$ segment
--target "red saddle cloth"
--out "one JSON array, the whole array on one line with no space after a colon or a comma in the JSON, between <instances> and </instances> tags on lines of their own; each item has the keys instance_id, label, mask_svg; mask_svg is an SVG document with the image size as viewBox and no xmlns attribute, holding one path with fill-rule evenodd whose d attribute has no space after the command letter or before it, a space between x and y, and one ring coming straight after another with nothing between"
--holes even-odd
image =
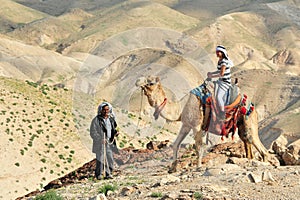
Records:
<instances>
[{"instance_id":1,"label":"red saddle cloth","mask_svg":"<svg viewBox=\"0 0 300 200\"><path fill-rule=\"evenodd\" d=\"M237 105L238 104L225 107L226 112L222 114L217 106L215 99L213 97L209 97L206 102L206 107L210 107L210 116L207 123L208 125L204 130L214 134L223 136L221 137L222 141L224 136L228 138L229 134L232 133L232 140L237 127L237 120L239 108Z\"/></svg>"}]
</instances>

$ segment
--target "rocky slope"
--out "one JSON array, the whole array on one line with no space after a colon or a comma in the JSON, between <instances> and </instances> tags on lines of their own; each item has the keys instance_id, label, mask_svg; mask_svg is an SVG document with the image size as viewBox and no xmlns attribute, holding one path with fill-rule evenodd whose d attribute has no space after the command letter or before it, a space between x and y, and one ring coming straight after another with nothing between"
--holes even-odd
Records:
<instances>
[{"instance_id":1,"label":"rocky slope","mask_svg":"<svg viewBox=\"0 0 300 200\"><path fill-rule=\"evenodd\" d=\"M262 200L273 199L279 199L294 200L298 199L300 186L299 177L300 166L275 166L256 160L250 160L243 158L243 147L240 142L236 143L228 142L212 147L206 154L203 159L203 166L197 169L194 164L195 157L193 149L188 145L180 150L181 159L177 173L168 174L167 169L171 162L171 157L172 153L170 147L166 146L167 142L163 142L159 149L153 150L149 149L143 150L138 150L128 149L120 150L120 154L116 154L115 158L118 165L114 174L114 180L95 180L93 176L93 170L95 167L95 162L91 161L72 173L58 180L52 182L45 187L46 191L40 192L34 192L18 199L29 199L46 193L52 191L66 199L136 199L204 199L208 200L229 199L236 200L240 199L249 200L258 199Z\"/></svg>"}]
</instances>

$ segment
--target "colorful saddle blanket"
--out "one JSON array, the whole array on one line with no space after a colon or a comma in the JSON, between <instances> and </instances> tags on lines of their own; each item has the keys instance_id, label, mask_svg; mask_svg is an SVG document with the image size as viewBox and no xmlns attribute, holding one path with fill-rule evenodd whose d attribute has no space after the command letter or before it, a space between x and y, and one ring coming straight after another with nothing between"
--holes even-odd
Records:
<instances>
[{"instance_id":1,"label":"colorful saddle blanket","mask_svg":"<svg viewBox=\"0 0 300 200\"><path fill-rule=\"evenodd\" d=\"M191 90L190 93L191 93L197 96L201 99L202 104L204 104L205 106L207 99L207 98L211 96L211 93L209 92L204 84L201 85Z\"/></svg>"}]
</instances>

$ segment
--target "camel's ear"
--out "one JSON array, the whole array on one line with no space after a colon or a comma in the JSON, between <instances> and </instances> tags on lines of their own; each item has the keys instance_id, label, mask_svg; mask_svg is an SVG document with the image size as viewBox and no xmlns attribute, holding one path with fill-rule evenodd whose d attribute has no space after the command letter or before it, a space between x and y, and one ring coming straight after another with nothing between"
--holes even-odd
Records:
<instances>
[{"instance_id":1,"label":"camel's ear","mask_svg":"<svg viewBox=\"0 0 300 200\"><path fill-rule=\"evenodd\" d=\"M137 79L136 83L134 84L139 87L143 85L145 85L146 81L146 78L144 77L139 77L141 78Z\"/></svg>"},{"instance_id":2,"label":"camel's ear","mask_svg":"<svg viewBox=\"0 0 300 200\"><path fill-rule=\"evenodd\" d=\"M156 80L156 83L160 82L160 78L157 76L155 80Z\"/></svg>"}]
</instances>

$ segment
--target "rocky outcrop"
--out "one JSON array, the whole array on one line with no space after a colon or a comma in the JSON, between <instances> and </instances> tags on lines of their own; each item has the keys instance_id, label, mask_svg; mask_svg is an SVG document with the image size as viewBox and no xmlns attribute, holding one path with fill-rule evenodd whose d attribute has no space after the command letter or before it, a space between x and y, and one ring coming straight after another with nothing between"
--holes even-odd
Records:
<instances>
[{"instance_id":1,"label":"rocky outcrop","mask_svg":"<svg viewBox=\"0 0 300 200\"><path fill-rule=\"evenodd\" d=\"M299 139L288 146L285 152L283 153L282 158L285 164L288 165L300 165L300 139Z\"/></svg>"},{"instance_id":2,"label":"rocky outcrop","mask_svg":"<svg viewBox=\"0 0 300 200\"><path fill-rule=\"evenodd\" d=\"M284 49L285 50L281 50L274 55L271 59L272 60L274 64L285 65L294 65L295 63L295 62L292 52L290 50Z\"/></svg>"},{"instance_id":3,"label":"rocky outcrop","mask_svg":"<svg viewBox=\"0 0 300 200\"><path fill-rule=\"evenodd\" d=\"M287 139L282 136L273 142L272 146L272 150L278 157L282 165L300 165L300 140L298 140L292 143L287 146L288 142Z\"/></svg>"}]
</instances>

